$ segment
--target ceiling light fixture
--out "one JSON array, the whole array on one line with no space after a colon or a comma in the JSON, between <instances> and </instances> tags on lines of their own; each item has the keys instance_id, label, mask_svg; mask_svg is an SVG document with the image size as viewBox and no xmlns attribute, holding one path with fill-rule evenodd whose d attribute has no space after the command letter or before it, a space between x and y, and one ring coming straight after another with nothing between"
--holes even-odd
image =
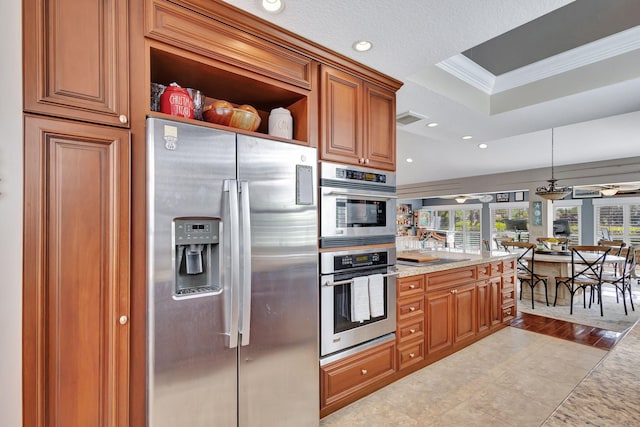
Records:
<instances>
[{"instance_id":1,"label":"ceiling light fixture","mask_svg":"<svg viewBox=\"0 0 640 427\"><path fill-rule=\"evenodd\" d=\"M554 130L552 127L551 132L551 179L547 180L549 183L549 185L545 187L538 187L535 194L547 200L553 201L562 199L572 192L572 187L558 187L554 184L558 181L554 177L554 166L553 162L554 142Z\"/></svg>"},{"instance_id":2,"label":"ceiling light fixture","mask_svg":"<svg viewBox=\"0 0 640 427\"><path fill-rule=\"evenodd\" d=\"M465 135L467 136L463 136L462 139L465 140L469 140L473 138L471 135Z\"/></svg>"},{"instance_id":3,"label":"ceiling light fixture","mask_svg":"<svg viewBox=\"0 0 640 427\"><path fill-rule=\"evenodd\" d=\"M369 41L365 40L361 40L354 43L353 46L354 49L359 52L364 52L370 50L372 47L372 43Z\"/></svg>"},{"instance_id":4,"label":"ceiling light fixture","mask_svg":"<svg viewBox=\"0 0 640 427\"><path fill-rule=\"evenodd\" d=\"M407 158L406 161L408 163L412 163L413 161L413 159L411 158Z\"/></svg>"},{"instance_id":5,"label":"ceiling light fixture","mask_svg":"<svg viewBox=\"0 0 640 427\"><path fill-rule=\"evenodd\" d=\"M261 5L264 10L270 13L280 13L284 8L284 4L283 0L261 0Z\"/></svg>"},{"instance_id":6,"label":"ceiling light fixture","mask_svg":"<svg viewBox=\"0 0 640 427\"><path fill-rule=\"evenodd\" d=\"M601 190L602 195L607 196L613 196L618 193L618 188L605 188Z\"/></svg>"},{"instance_id":7,"label":"ceiling light fixture","mask_svg":"<svg viewBox=\"0 0 640 427\"><path fill-rule=\"evenodd\" d=\"M429 127L434 128L432 127L437 127L438 125L438 123L434 122L430 122L432 123L429 123L425 126Z\"/></svg>"},{"instance_id":8,"label":"ceiling light fixture","mask_svg":"<svg viewBox=\"0 0 640 427\"><path fill-rule=\"evenodd\" d=\"M489 146L485 143L480 143L482 144L478 144L478 148L483 149L485 149Z\"/></svg>"},{"instance_id":9,"label":"ceiling light fixture","mask_svg":"<svg viewBox=\"0 0 640 427\"><path fill-rule=\"evenodd\" d=\"M466 196L459 196L455 198L456 202L461 204L466 202L465 201L468 199Z\"/></svg>"}]
</instances>

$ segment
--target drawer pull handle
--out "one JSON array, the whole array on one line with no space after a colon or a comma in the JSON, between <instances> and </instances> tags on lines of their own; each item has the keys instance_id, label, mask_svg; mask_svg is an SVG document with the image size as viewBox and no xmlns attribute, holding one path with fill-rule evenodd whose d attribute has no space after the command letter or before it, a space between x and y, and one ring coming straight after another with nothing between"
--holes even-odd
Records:
<instances>
[{"instance_id":1,"label":"drawer pull handle","mask_svg":"<svg viewBox=\"0 0 640 427\"><path fill-rule=\"evenodd\" d=\"M410 290L411 289L415 289L415 285L414 284L410 284L412 285L409 285Z\"/></svg>"},{"instance_id":2,"label":"drawer pull handle","mask_svg":"<svg viewBox=\"0 0 640 427\"><path fill-rule=\"evenodd\" d=\"M410 353L409 356L410 358L414 358L415 356L415 354L414 353Z\"/></svg>"},{"instance_id":3,"label":"drawer pull handle","mask_svg":"<svg viewBox=\"0 0 640 427\"><path fill-rule=\"evenodd\" d=\"M410 308L409 306L409 310L412 312L415 311L415 307L411 306Z\"/></svg>"},{"instance_id":4,"label":"drawer pull handle","mask_svg":"<svg viewBox=\"0 0 640 427\"><path fill-rule=\"evenodd\" d=\"M413 334L417 331L414 329L410 329L409 332L410 330L410 334Z\"/></svg>"},{"instance_id":5,"label":"drawer pull handle","mask_svg":"<svg viewBox=\"0 0 640 427\"><path fill-rule=\"evenodd\" d=\"M369 372L365 369L362 369L361 372L362 375L365 375Z\"/></svg>"}]
</instances>

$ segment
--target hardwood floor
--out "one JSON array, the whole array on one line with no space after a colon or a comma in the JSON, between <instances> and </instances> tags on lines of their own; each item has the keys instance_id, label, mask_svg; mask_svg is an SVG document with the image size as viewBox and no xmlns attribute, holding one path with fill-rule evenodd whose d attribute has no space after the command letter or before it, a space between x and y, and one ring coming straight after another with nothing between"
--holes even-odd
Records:
<instances>
[{"instance_id":1,"label":"hardwood floor","mask_svg":"<svg viewBox=\"0 0 640 427\"><path fill-rule=\"evenodd\" d=\"M558 338L606 350L613 348L616 344L628 331L620 332L610 331L598 328L545 317L522 312L518 312L516 317L512 320L510 326L517 328L539 333Z\"/></svg>"}]
</instances>

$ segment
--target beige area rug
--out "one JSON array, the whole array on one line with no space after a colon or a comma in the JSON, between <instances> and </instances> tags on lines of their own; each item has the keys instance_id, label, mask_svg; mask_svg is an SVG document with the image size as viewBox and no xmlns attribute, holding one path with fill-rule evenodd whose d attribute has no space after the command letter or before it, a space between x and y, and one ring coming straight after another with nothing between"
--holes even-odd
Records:
<instances>
[{"instance_id":1,"label":"beige area rug","mask_svg":"<svg viewBox=\"0 0 640 427\"><path fill-rule=\"evenodd\" d=\"M551 299L548 307L542 302L535 300L535 309L531 310L530 289L525 285L523 299L518 301L518 310L527 313L547 317L618 332L622 332L635 324L640 318L640 285L633 283L632 288L635 311L631 310L627 294L627 303L628 315L625 315L622 300L618 303L616 301L615 288L611 286L603 286L603 310L604 316L600 317L600 307L596 304L592 304L591 308L588 307L588 300L589 294L587 293L587 309L583 308L583 300L582 295L576 296L574 303L573 315L571 315L569 306L559 306L553 307Z\"/></svg>"}]
</instances>

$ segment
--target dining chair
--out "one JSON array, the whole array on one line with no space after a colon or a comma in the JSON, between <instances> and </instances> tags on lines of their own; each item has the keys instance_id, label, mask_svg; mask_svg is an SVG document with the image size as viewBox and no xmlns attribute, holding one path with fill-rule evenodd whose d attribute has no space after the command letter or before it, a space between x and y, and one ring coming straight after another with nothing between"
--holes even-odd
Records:
<instances>
[{"instance_id":1,"label":"dining chair","mask_svg":"<svg viewBox=\"0 0 640 427\"><path fill-rule=\"evenodd\" d=\"M586 245L572 246L568 248L571 253L571 275L566 277L562 276L556 277L556 293L553 306L557 305L558 287L562 285L565 286L570 294L570 314L573 314L573 304L574 296L579 290L583 290L583 307L586 308L586 288L592 292L596 289L598 301L602 301L601 295L601 291L603 268L607 254L611 251L610 247L597 245L593 246ZM600 302L600 313L603 317L603 306Z\"/></svg>"},{"instance_id":2,"label":"dining chair","mask_svg":"<svg viewBox=\"0 0 640 427\"><path fill-rule=\"evenodd\" d=\"M535 287L538 283L542 283L544 287L546 304L549 305L548 296L548 276L534 273L535 265L535 251L536 247L535 243L521 242L503 241L502 244L506 251L518 254L517 263L517 277L520 283L520 300L522 300L523 290L523 283L525 283L530 287L531 293L531 299L532 309L534 309L534 291Z\"/></svg>"},{"instance_id":3,"label":"dining chair","mask_svg":"<svg viewBox=\"0 0 640 427\"><path fill-rule=\"evenodd\" d=\"M557 237L539 237L535 239L538 241L536 242L542 243L550 241L555 242L562 244L564 244L568 243L568 238L561 237L555 238Z\"/></svg>"},{"instance_id":4,"label":"dining chair","mask_svg":"<svg viewBox=\"0 0 640 427\"><path fill-rule=\"evenodd\" d=\"M505 249L503 245L503 242L511 242L515 240L511 237L495 237L494 240L495 241L497 250L501 250Z\"/></svg>"},{"instance_id":5,"label":"dining chair","mask_svg":"<svg viewBox=\"0 0 640 427\"><path fill-rule=\"evenodd\" d=\"M598 241L598 245L603 246L611 247L611 252L607 255L619 256L626 244L623 240L608 240L602 239ZM615 274L620 269L620 265L616 262L608 263L605 267L605 273L610 274Z\"/></svg>"},{"instance_id":6,"label":"dining chair","mask_svg":"<svg viewBox=\"0 0 640 427\"><path fill-rule=\"evenodd\" d=\"M625 296L625 294L628 290L631 308L634 312L635 310L633 303L631 283L632 281L632 271L635 269L637 260L636 257L636 249L632 246L623 249L619 255L624 257L625 259L619 270L614 271L614 274L603 274L602 279L603 284L610 284L615 286L616 290L616 301L619 302L618 297L618 291L621 295L625 313L626 316L628 313Z\"/></svg>"}]
</instances>

